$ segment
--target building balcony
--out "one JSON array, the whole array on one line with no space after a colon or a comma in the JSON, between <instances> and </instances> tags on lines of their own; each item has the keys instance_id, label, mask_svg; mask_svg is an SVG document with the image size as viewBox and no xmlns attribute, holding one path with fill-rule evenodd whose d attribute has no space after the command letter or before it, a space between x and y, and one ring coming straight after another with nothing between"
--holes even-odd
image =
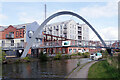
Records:
<instances>
[{"instance_id":1,"label":"building balcony","mask_svg":"<svg viewBox=\"0 0 120 80\"><path fill-rule=\"evenodd\" d=\"M67 26L64 26L64 29L67 29Z\"/></svg>"},{"instance_id":2,"label":"building balcony","mask_svg":"<svg viewBox=\"0 0 120 80\"><path fill-rule=\"evenodd\" d=\"M67 30L64 30L63 33L66 34L67 34Z\"/></svg>"},{"instance_id":3,"label":"building balcony","mask_svg":"<svg viewBox=\"0 0 120 80\"><path fill-rule=\"evenodd\" d=\"M79 33L78 32L78 36L81 36L83 34Z\"/></svg>"},{"instance_id":4,"label":"building balcony","mask_svg":"<svg viewBox=\"0 0 120 80\"><path fill-rule=\"evenodd\" d=\"M57 26L56 30L58 31L59 29Z\"/></svg>"},{"instance_id":5,"label":"building balcony","mask_svg":"<svg viewBox=\"0 0 120 80\"><path fill-rule=\"evenodd\" d=\"M82 29L78 29L78 31L82 31Z\"/></svg>"},{"instance_id":6,"label":"building balcony","mask_svg":"<svg viewBox=\"0 0 120 80\"><path fill-rule=\"evenodd\" d=\"M49 28L49 31L52 31L52 28Z\"/></svg>"},{"instance_id":7,"label":"building balcony","mask_svg":"<svg viewBox=\"0 0 120 80\"><path fill-rule=\"evenodd\" d=\"M14 39L14 34L6 34L6 39Z\"/></svg>"}]
</instances>

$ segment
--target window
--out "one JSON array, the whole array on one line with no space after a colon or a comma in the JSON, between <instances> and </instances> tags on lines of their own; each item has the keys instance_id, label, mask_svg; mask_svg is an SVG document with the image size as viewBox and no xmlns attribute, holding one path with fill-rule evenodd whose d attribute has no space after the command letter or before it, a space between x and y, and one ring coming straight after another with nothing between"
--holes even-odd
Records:
<instances>
[{"instance_id":1,"label":"window","mask_svg":"<svg viewBox=\"0 0 120 80\"><path fill-rule=\"evenodd\" d=\"M65 53L65 50L66 49L62 48L62 53L66 54Z\"/></svg>"},{"instance_id":2,"label":"window","mask_svg":"<svg viewBox=\"0 0 120 80\"><path fill-rule=\"evenodd\" d=\"M8 34L6 34L6 39L8 36Z\"/></svg>"},{"instance_id":3,"label":"window","mask_svg":"<svg viewBox=\"0 0 120 80\"><path fill-rule=\"evenodd\" d=\"M14 40L11 40L11 46L14 46Z\"/></svg>"},{"instance_id":4,"label":"window","mask_svg":"<svg viewBox=\"0 0 120 80\"><path fill-rule=\"evenodd\" d=\"M20 37L22 37L22 35L23 31L21 29L20 31Z\"/></svg>"},{"instance_id":5,"label":"window","mask_svg":"<svg viewBox=\"0 0 120 80\"><path fill-rule=\"evenodd\" d=\"M2 46L5 46L5 41L2 41Z\"/></svg>"},{"instance_id":6,"label":"window","mask_svg":"<svg viewBox=\"0 0 120 80\"><path fill-rule=\"evenodd\" d=\"M72 53L72 49L69 49L69 53Z\"/></svg>"},{"instance_id":7,"label":"window","mask_svg":"<svg viewBox=\"0 0 120 80\"><path fill-rule=\"evenodd\" d=\"M19 37L19 31L16 31L16 37Z\"/></svg>"},{"instance_id":8,"label":"window","mask_svg":"<svg viewBox=\"0 0 120 80\"><path fill-rule=\"evenodd\" d=\"M34 32L30 30L29 32L28 30L28 37L31 38L32 37Z\"/></svg>"},{"instance_id":9,"label":"window","mask_svg":"<svg viewBox=\"0 0 120 80\"><path fill-rule=\"evenodd\" d=\"M61 33L62 35L62 30L60 31Z\"/></svg>"},{"instance_id":10,"label":"window","mask_svg":"<svg viewBox=\"0 0 120 80\"><path fill-rule=\"evenodd\" d=\"M60 26L62 30L62 25L60 25Z\"/></svg>"},{"instance_id":11,"label":"window","mask_svg":"<svg viewBox=\"0 0 120 80\"><path fill-rule=\"evenodd\" d=\"M54 25L54 29L55 31L55 27Z\"/></svg>"},{"instance_id":12,"label":"window","mask_svg":"<svg viewBox=\"0 0 120 80\"><path fill-rule=\"evenodd\" d=\"M14 32L9 32L9 34L14 34Z\"/></svg>"},{"instance_id":13,"label":"window","mask_svg":"<svg viewBox=\"0 0 120 80\"><path fill-rule=\"evenodd\" d=\"M24 40L21 40L21 43L24 43Z\"/></svg>"},{"instance_id":14,"label":"window","mask_svg":"<svg viewBox=\"0 0 120 80\"><path fill-rule=\"evenodd\" d=\"M64 26L66 27L66 23Z\"/></svg>"},{"instance_id":15,"label":"window","mask_svg":"<svg viewBox=\"0 0 120 80\"><path fill-rule=\"evenodd\" d=\"M73 49L73 52L76 53L76 49Z\"/></svg>"}]
</instances>

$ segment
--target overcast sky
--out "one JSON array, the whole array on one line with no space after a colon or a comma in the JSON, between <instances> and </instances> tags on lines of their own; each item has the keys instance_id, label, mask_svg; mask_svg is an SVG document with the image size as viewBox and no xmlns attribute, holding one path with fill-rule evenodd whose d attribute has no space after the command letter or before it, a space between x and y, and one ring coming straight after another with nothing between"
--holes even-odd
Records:
<instances>
[{"instance_id":1,"label":"overcast sky","mask_svg":"<svg viewBox=\"0 0 120 80\"><path fill-rule=\"evenodd\" d=\"M72 11L79 14L80 15L86 19L98 32L102 37L103 39L108 40L113 40L118 39L118 4L117 0L116 2L111 0L111 2L106 0L107 1L98 2L98 0L96 0L96 2L86 0L85 2L81 1L77 1L69 0L73 2L68 2L65 0L67 2L52 2L48 1L44 2L39 2L41 1L36 0L33 2L32 0L28 2L27 0L21 1L23 2L18 2L14 0L6 0L7 1L2 0L2 1L0 4L0 25L4 26L5 25L15 25L19 24L30 23L36 21L40 24L44 21L44 6L46 3L47 7L47 17L48 17L54 13L60 11L66 10L68 11ZM66 15L55 18L48 23L51 23L68 20L71 19L75 20L77 22L82 23L80 24L85 23L80 20L72 16L69 16ZM90 30L90 39L98 40L96 35Z\"/></svg>"}]
</instances>

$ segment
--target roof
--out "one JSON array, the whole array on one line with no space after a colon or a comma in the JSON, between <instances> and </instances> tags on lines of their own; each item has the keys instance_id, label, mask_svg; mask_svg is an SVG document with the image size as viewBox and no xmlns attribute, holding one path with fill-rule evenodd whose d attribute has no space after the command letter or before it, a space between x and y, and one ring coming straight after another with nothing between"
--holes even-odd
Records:
<instances>
[{"instance_id":1,"label":"roof","mask_svg":"<svg viewBox=\"0 0 120 80\"><path fill-rule=\"evenodd\" d=\"M74 21L72 20L65 20L67 21L58 22L46 25L45 27L56 25L65 24L69 23L70 21Z\"/></svg>"},{"instance_id":2,"label":"roof","mask_svg":"<svg viewBox=\"0 0 120 80\"><path fill-rule=\"evenodd\" d=\"M13 25L12 26L16 28L17 29L25 28L26 24L27 25L31 23L27 23L25 24ZM11 25L8 26L0 26L0 31L2 31L10 26Z\"/></svg>"}]
</instances>

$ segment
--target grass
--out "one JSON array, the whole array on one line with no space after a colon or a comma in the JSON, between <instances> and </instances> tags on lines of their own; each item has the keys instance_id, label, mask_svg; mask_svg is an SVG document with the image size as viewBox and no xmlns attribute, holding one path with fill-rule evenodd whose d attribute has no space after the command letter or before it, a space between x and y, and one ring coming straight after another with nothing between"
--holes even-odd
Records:
<instances>
[{"instance_id":1,"label":"grass","mask_svg":"<svg viewBox=\"0 0 120 80\"><path fill-rule=\"evenodd\" d=\"M116 78L114 79L119 80L120 75L120 71L119 73L118 69L114 68L108 64L109 63L105 60L106 61L100 61L94 64L89 68L88 77L89 78Z\"/></svg>"}]
</instances>

